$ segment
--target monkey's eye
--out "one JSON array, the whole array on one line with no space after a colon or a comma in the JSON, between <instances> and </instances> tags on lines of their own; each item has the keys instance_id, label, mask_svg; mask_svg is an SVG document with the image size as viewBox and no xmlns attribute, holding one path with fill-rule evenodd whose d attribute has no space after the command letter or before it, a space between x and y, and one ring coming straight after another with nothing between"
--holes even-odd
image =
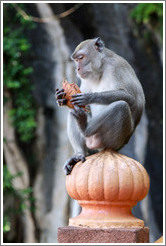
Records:
<instances>
[{"instance_id":1,"label":"monkey's eye","mask_svg":"<svg viewBox=\"0 0 166 246\"><path fill-rule=\"evenodd\" d=\"M80 56L77 56L75 60L77 61L80 60L81 60L85 57L82 55L78 55Z\"/></svg>"},{"instance_id":2,"label":"monkey's eye","mask_svg":"<svg viewBox=\"0 0 166 246\"><path fill-rule=\"evenodd\" d=\"M83 58L83 55L81 55L77 58L80 60L84 59Z\"/></svg>"}]
</instances>

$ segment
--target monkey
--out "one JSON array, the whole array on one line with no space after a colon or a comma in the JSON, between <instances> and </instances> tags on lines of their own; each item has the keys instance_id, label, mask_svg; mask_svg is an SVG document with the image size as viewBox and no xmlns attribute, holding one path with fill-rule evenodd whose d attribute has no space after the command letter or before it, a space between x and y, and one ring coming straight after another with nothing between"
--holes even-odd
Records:
<instances>
[{"instance_id":1,"label":"monkey","mask_svg":"<svg viewBox=\"0 0 166 246\"><path fill-rule=\"evenodd\" d=\"M66 175L70 174L75 164L80 161L84 162L89 150L102 150L106 148L110 148L116 151L120 150L128 142L140 120L145 106L145 96L140 82L130 64L123 58L110 49L106 48L104 42L99 38L94 38L83 41L79 44L71 56L71 58L74 62L76 67L76 72L81 81L81 85L80 87L81 93L72 95L71 103L74 105L74 109L70 109L69 111L67 127L68 136L75 153L70 159L66 161L64 168ZM64 99L65 93L63 89L56 89L56 98L58 105L66 106L67 101ZM90 113L85 112L80 106L90 105Z\"/></svg>"}]
</instances>

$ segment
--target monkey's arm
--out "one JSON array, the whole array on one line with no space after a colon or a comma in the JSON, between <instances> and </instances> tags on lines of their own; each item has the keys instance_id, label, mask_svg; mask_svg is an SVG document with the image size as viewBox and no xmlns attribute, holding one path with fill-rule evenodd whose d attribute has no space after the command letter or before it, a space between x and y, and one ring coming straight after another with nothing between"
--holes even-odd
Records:
<instances>
[{"instance_id":1,"label":"monkey's arm","mask_svg":"<svg viewBox=\"0 0 166 246\"><path fill-rule=\"evenodd\" d=\"M129 94L128 92L123 89L119 89L119 90L106 91L102 92L86 93L77 94L72 96L74 98L72 99L71 100L72 104L80 106L82 106L90 104L106 104L106 105L116 101L122 100L127 102L129 105L133 105L134 103L134 97Z\"/></svg>"}]
</instances>

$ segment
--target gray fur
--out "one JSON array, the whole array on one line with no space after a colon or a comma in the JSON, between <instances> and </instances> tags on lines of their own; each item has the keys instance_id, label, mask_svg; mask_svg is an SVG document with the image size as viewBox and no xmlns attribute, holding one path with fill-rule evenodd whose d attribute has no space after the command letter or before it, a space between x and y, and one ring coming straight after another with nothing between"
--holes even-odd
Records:
<instances>
[{"instance_id":1,"label":"gray fur","mask_svg":"<svg viewBox=\"0 0 166 246\"><path fill-rule=\"evenodd\" d=\"M96 39L86 40L77 46L71 58L76 62L77 74L81 80L81 94L73 95L73 99L71 101L75 106L75 110L71 111L69 116L68 133L70 141L75 151L75 155L68 160L65 165L66 173L70 173L77 160L83 160L83 156L86 156L88 148L91 149L111 148L115 150L118 150L124 146L129 140L137 125L140 120L144 107L145 101L144 94L140 83L134 71L127 61L110 50L105 48L104 44L100 38L94 38ZM84 106L89 104L91 113L87 118L87 113L81 108L78 106Z\"/></svg>"}]
</instances>

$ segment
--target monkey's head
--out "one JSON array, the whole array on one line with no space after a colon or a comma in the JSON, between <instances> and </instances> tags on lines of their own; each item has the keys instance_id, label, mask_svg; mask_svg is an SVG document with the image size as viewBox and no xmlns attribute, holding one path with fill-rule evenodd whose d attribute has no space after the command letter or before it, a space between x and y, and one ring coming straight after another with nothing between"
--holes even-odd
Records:
<instances>
[{"instance_id":1,"label":"monkey's head","mask_svg":"<svg viewBox=\"0 0 166 246\"><path fill-rule=\"evenodd\" d=\"M89 39L82 42L77 46L75 50L71 56L71 59L74 60L75 64L76 64L77 74L80 78L84 79L88 78L98 71L102 65L102 56L103 56L102 52L104 48L104 44L102 40L99 38L95 38L93 39Z\"/></svg>"}]
</instances>

